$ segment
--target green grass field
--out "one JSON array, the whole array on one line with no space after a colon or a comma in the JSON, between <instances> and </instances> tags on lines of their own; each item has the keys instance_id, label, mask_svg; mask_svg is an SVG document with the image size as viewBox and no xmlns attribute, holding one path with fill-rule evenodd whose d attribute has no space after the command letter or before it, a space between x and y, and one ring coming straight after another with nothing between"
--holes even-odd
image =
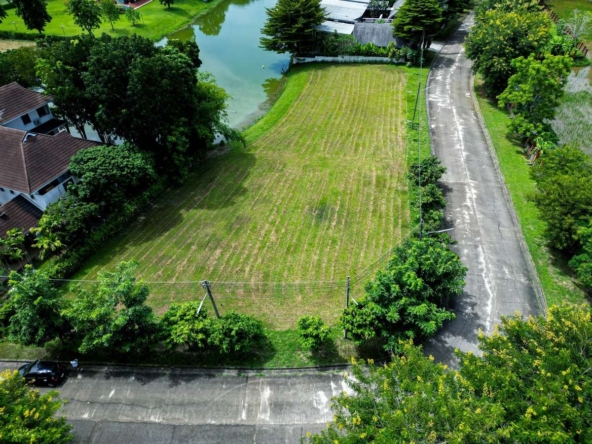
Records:
<instances>
[{"instance_id":1,"label":"green grass field","mask_svg":"<svg viewBox=\"0 0 592 444\"><path fill-rule=\"evenodd\" d=\"M407 159L406 143L408 102L413 103L415 87L406 85L410 77L416 82L416 70L391 66L372 65L342 66L320 65L293 68L283 94L266 116L245 133L249 146L221 154L193 173L182 187L170 190L130 228L94 256L76 278L93 280L101 269L112 269L119 261L135 259L140 263L139 276L152 284L149 302L160 315L173 302L201 299L205 293L196 281L209 279L222 313L232 309L256 315L271 329L294 329L298 316L317 313L333 325L343 308L346 276L352 276L354 298L361 296L362 284L388 256L388 252L409 232L410 219L406 177Z\"/></svg>"},{"instance_id":2,"label":"green grass field","mask_svg":"<svg viewBox=\"0 0 592 444\"><path fill-rule=\"evenodd\" d=\"M116 36L121 36L135 34L152 39L157 40L190 24L198 16L202 14L220 1L214 0L208 3L198 0L177 0L169 10L157 0L151 2L138 9L142 16L142 22L132 27L123 14L114 25L116 30L112 31L109 22L102 23L101 28L95 31L95 35L99 35L104 32ZM52 18L45 30L45 34L73 36L84 32L75 24L71 16L67 14L64 0L48 0L48 12ZM16 15L16 9L7 10L8 16L0 25L0 30L26 32L37 35L37 31L31 31L27 30L21 18Z\"/></svg>"},{"instance_id":3,"label":"green grass field","mask_svg":"<svg viewBox=\"0 0 592 444\"><path fill-rule=\"evenodd\" d=\"M529 174L530 168L522 148L512 137L508 132L509 116L504 110L500 109L491 101L486 98L477 78L476 85L476 92L480 107L497 154L502 172L516 210L525 239L534 262L549 306L564 301L579 303L584 302L585 296L572 277L566 262L562 257L554 254L547 248L544 234L545 224L541 221L537 209L528 197L535 189L535 184Z\"/></svg>"}]
</instances>

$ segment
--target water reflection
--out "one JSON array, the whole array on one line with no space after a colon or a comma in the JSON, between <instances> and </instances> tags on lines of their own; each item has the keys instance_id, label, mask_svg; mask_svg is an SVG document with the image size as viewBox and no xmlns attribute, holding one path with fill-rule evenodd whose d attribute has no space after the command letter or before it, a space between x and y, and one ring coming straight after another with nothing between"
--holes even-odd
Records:
<instances>
[{"instance_id":1,"label":"water reflection","mask_svg":"<svg viewBox=\"0 0 592 444\"><path fill-rule=\"evenodd\" d=\"M198 20L192 27L181 30L169 37L182 40L195 38L200 50L200 58L203 63L199 70L212 72L219 86L223 87L232 98L228 102L228 118L230 126L241 127L260 117L264 109L268 107L270 98L274 97L284 70L289 66L289 56L266 51L259 47L260 31L266 20L266 9L274 6L278 0L225 0ZM166 39L159 43L164 44Z\"/></svg>"},{"instance_id":2,"label":"water reflection","mask_svg":"<svg viewBox=\"0 0 592 444\"><path fill-rule=\"evenodd\" d=\"M225 21L226 13L231 5L242 6L246 6L255 0L225 0L212 9L207 14L196 21L196 25L203 34L209 36L217 36L220 32L222 28L222 25Z\"/></svg>"}]
</instances>

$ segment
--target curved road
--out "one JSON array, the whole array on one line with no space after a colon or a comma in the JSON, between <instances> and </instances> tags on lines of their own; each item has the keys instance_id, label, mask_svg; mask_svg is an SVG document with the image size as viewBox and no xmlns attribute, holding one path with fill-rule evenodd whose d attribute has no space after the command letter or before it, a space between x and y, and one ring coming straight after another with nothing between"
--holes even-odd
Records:
<instances>
[{"instance_id":1,"label":"curved road","mask_svg":"<svg viewBox=\"0 0 592 444\"><path fill-rule=\"evenodd\" d=\"M468 268L465 291L456 301L455 311L457 318L446 326L425 348L427 353L434 355L439 361L455 366L454 349L477 352L477 336L479 330L490 334L502 315L510 315L518 311L524 315L537 315L539 309L526 258L520 247L520 227L515 224L504 196L504 185L496 170L471 97L471 63L465 56L463 42L475 20L471 13L453 36L443 47L433 64L426 93L433 152L447 169L442 181L447 202L446 217L447 227L454 228L451 235L457 243L453 248Z\"/></svg>"}]
</instances>

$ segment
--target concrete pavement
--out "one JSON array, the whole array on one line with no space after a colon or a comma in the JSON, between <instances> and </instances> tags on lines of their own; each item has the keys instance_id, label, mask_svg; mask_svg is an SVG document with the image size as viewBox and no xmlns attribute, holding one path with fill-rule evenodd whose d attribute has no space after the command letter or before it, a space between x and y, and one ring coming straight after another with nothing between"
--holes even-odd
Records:
<instances>
[{"instance_id":1,"label":"concrete pavement","mask_svg":"<svg viewBox=\"0 0 592 444\"><path fill-rule=\"evenodd\" d=\"M253 371L212 370L85 366L80 374L71 373L58 389L63 397L69 401L62 412L74 426L75 443L111 444L124 443L192 444L203 443L296 443L308 432L319 433L333 417L330 407L330 398L347 389L343 377L343 370L267 371L263 374ZM17 368L21 363L0 363L0 368ZM50 389L40 387L42 393Z\"/></svg>"},{"instance_id":2,"label":"concrete pavement","mask_svg":"<svg viewBox=\"0 0 592 444\"><path fill-rule=\"evenodd\" d=\"M442 48L433 64L426 93L433 152L447 169L442 182L447 201L446 222L448 228L453 227L451 235L457 242L453 247L469 270L463 295L457 298L454 309L457 316L456 320L447 324L437 336L426 344L426 352L435 356L440 361L455 366L454 349L477 352L477 337L479 329L486 333L491 333L495 324L499 324L501 315L510 315L518 311L524 315L536 315L540 311L527 262L528 258L520 245L520 227L514 222L509 205L504 195L504 186L489 151L471 96L471 62L466 58L462 44L475 19L471 13L454 35Z\"/></svg>"}]
</instances>

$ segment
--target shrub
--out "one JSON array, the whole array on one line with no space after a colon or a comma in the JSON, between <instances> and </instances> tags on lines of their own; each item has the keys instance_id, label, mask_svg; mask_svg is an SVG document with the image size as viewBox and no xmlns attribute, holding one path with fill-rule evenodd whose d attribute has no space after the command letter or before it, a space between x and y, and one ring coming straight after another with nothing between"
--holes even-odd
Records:
<instances>
[{"instance_id":1,"label":"shrub","mask_svg":"<svg viewBox=\"0 0 592 444\"><path fill-rule=\"evenodd\" d=\"M299 341L302 347L306 349L310 349L314 350L319 348L327 338L329 334L329 328L325 326L320 316L302 316L297 323L298 327Z\"/></svg>"},{"instance_id":2,"label":"shrub","mask_svg":"<svg viewBox=\"0 0 592 444\"><path fill-rule=\"evenodd\" d=\"M192 351L203 350L208 347L208 341L211 335L213 321L208 317L206 307L200 307L200 301L194 301L181 304L173 303L160 320L160 328L164 344L169 350L173 350L180 346L186 346Z\"/></svg>"},{"instance_id":3,"label":"shrub","mask_svg":"<svg viewBox=\"0 0 592 444\"><path fill-rule=\"evenodd\" d=\"M221 353L244 353L248 352L265 336L262 322L250 316L232 311L213 322L209 343Z\"/></svg>"}]
</instances>

